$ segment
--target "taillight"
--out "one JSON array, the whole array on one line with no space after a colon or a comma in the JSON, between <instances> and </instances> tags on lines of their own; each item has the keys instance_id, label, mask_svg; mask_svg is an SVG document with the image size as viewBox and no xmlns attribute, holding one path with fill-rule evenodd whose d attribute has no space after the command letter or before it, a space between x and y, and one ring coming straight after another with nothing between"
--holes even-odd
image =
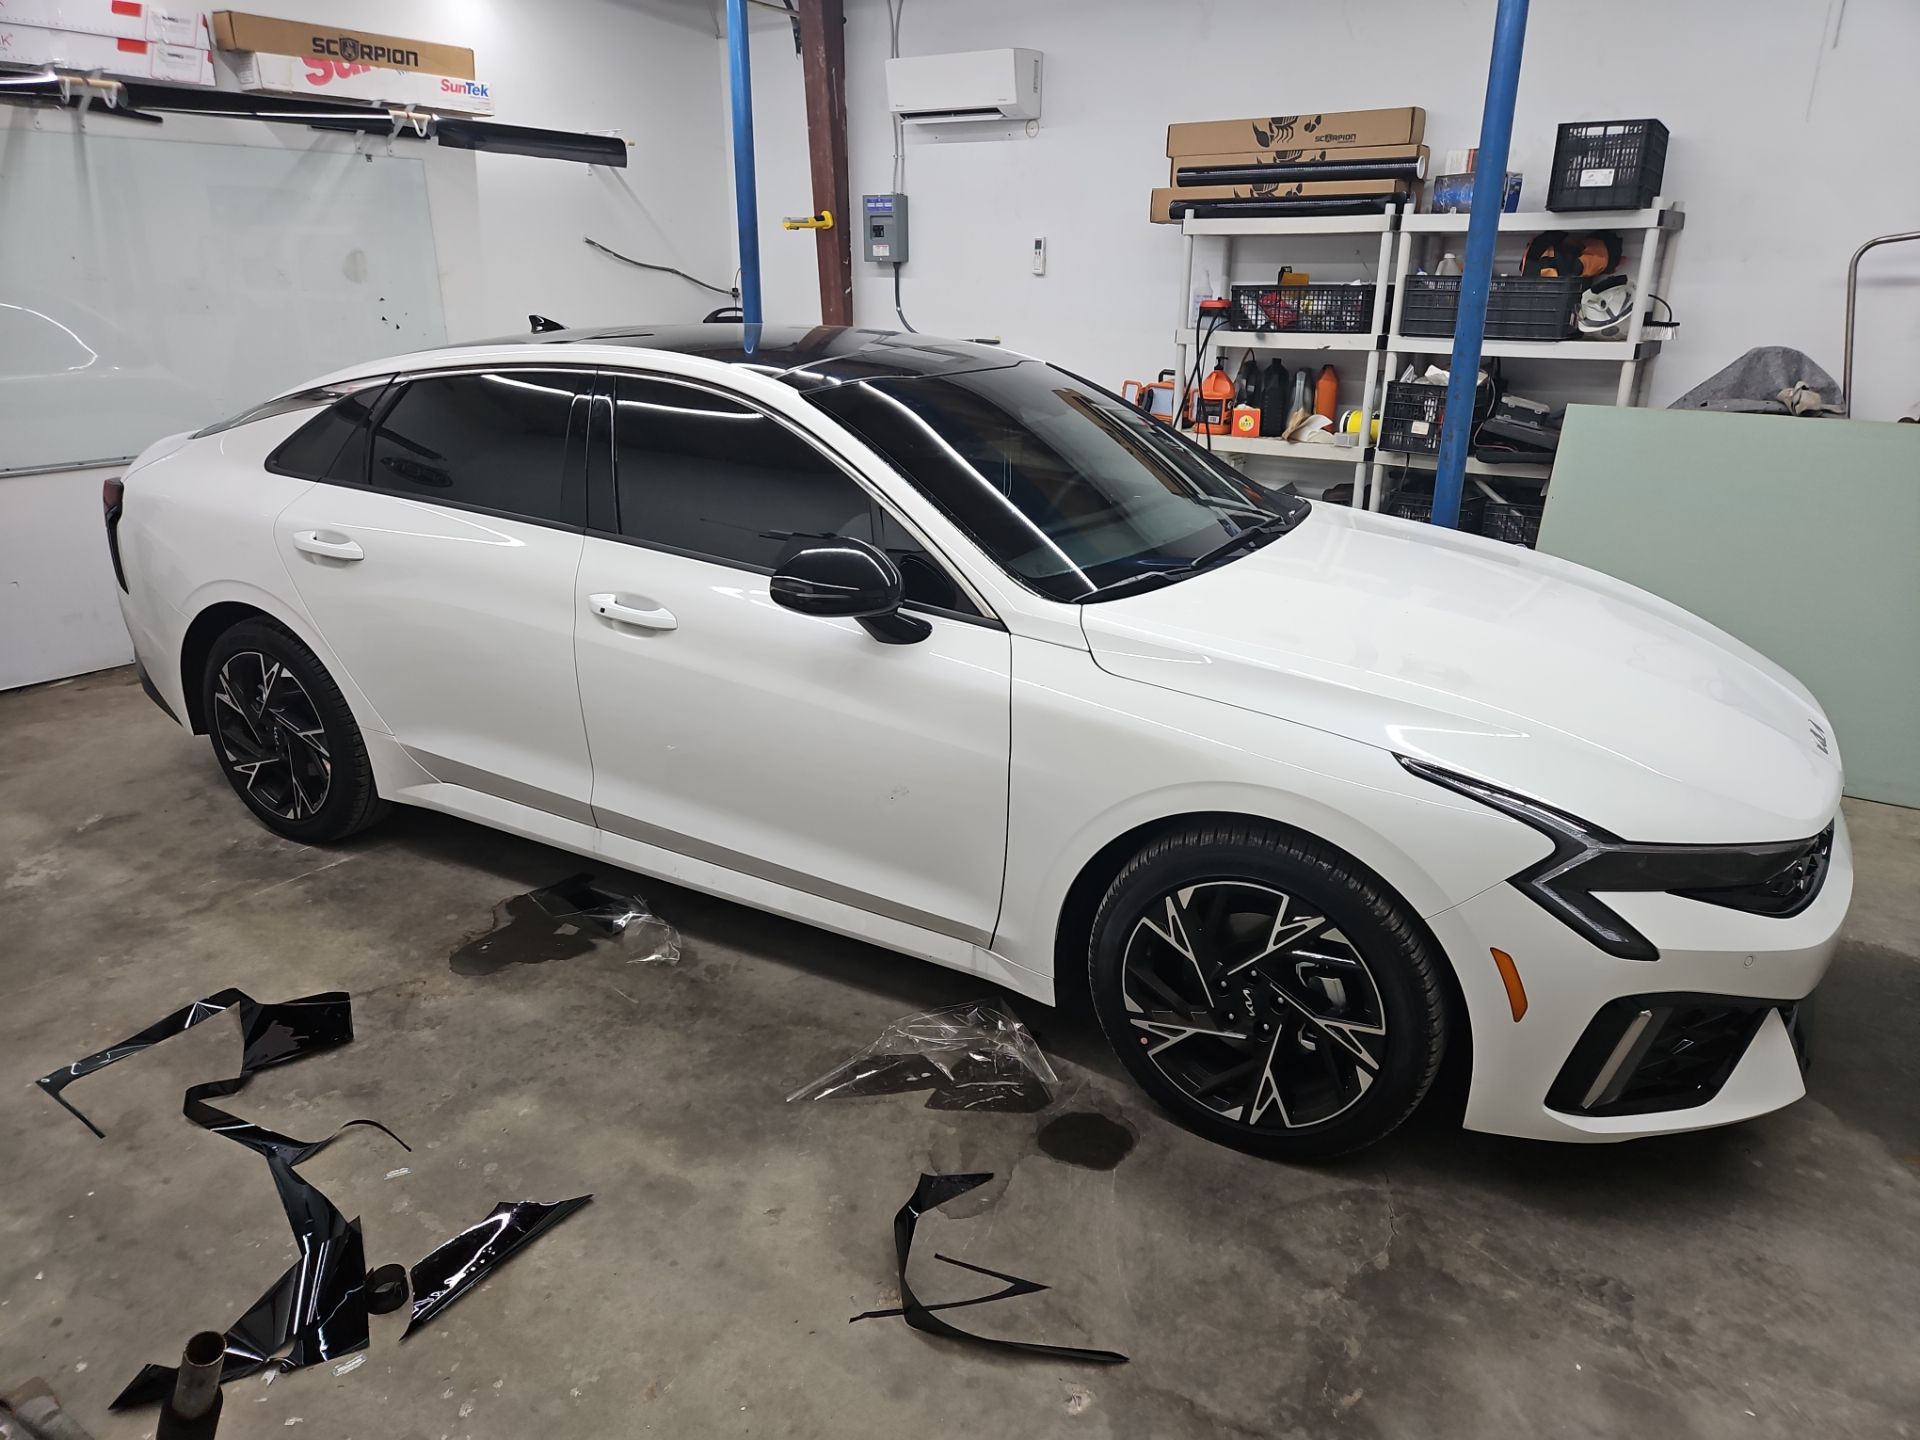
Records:
<instances>
[{"instance_id":1,"label":"taillight","mask_svg":"<svg viewBox=\"0 0 1920 1440\"><path fill-rule=\"evenodd\" d=\"M116 580L123 592L130 593L122 563L117 531L123 513L124 485L119 477L105 479L102 484L103 515L111 559Z\"/></svg>"}]
</instances>

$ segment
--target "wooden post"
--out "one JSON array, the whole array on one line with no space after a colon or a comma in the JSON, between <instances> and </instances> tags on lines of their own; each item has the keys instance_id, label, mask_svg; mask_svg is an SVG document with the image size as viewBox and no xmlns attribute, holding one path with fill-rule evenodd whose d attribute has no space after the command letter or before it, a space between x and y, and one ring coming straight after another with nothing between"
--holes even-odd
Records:
<instances>
[{"instance_id":1,"label":"wooden post","mask_svg":"<svg viewBox=\"0 0 1920 1440\"><path fill-rule=\"evenodd\" d=\"M861 217L851 212L847 159L846 103L844 81L844 0L797 0L805 92L814 213L832 211L833 227L815 232L823 324L852 325L851 239Z\"/></svg>"}]
</instances>

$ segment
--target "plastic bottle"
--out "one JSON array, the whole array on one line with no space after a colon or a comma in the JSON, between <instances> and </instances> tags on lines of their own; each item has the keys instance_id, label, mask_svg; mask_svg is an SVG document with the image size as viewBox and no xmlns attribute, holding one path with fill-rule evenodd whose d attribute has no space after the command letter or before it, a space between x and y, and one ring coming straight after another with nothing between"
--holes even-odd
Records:
<instances>
[{"instance_id":1,"label":"plastic bottle","mask_svg":"<svg viewBox=\"0 0 1920 1440\"><path fill-rule=\"evenodd\" d=\"M1314 390L1314 411L1330 421L1336 418L1339 392L1339 379L1337 373L1330 364L1324 364L1316 380Z\"/></svg>"},{"instance_id":2,"label":"plastic bottle","mask_svg":"<svg viewBox=\"0 0 1920 1440\"><path fill-rule=\"evenodd\" d=\"M1287 424L1282 436L1289 439L1294 438L1299 425L1305 421L1311 413L1310 404L1310 378L1308 368L1303 365L1294 372L1292 397L1288 409Z\"/></svg>"},{"instance_id":3,"label":"plastic bottle","mask_svg":"<svg viewBox=\"0 0 1920 1440\"><path fill-rule=\"evenodd\" d=\"M1261 436L1280 437L1286 429L1289 370L1278 358L1268 361L1262 369L1259 405L1262 411Z\"/></svg>"},{"instance_id":4,"label":"plastic bottle","mask_svg":"<svg viewBox=\"0 0 1920 1440\"><path fill-rule=\"evenodd\" d=\"M1239 406L1257 408L1261 405L1259 367L1258 358L1250 352L1244 359L1236 378L1234 403Z\"/></svg>"},{"instance_id":5,"label":"plastic bottle","mask_svg":"<svg viewBox=\"0 0 1920 1440\"><path fill-rule=\"evenodd\" d=\"M1214 369L1207 374L1201 386L1195 431L1221 435L1229 433L1228 415L1233 403L1235 389L1233 381L1226 373L1223 361L1217 360Z\"/></svg>"}]
</instances>

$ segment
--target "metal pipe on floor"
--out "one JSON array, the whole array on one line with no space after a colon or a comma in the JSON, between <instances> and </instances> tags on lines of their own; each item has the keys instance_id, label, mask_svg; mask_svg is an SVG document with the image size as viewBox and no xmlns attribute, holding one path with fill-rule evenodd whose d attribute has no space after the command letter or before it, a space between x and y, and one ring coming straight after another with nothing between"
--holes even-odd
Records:
<instances>
[{"instance_id":1,"label":"metal pipe on floor","mask_svg":"<svg viewBox=\"0 0 1920 1440\"><path fill-rule=\"evenodd\" d=\"M184 1348L172 1394L163 1405L156 1429L156 1440L214 1440L221 1412L222 1393L220 1387L226 1349L225 1336L219 1332L201 1331L191 1337Z\"/></svg>"},{"instance_id":2,"label":"metal pipe on floor","mask_svg":"<svg viewBox=\"0 0 1920 1440\"><path fill-rule=\"evenodd\" d=\"M1471 202L1431 519L1433 524L1457 528L1473 418L1499 219L1502 209L1529 0L1499 0L1479 144L1475 160Z\"/></svg>"},{"instance_id":3,"label":"metal pipe on floor","mask_svg":"<svg viewBox=\"0 0 1920 1440\"><path fill-rule=\"evenodd\" d=\"M0 1436L13 1440L94 1440L93 1434L63 1409L58 1398L44 1380L36 1377L0 1398Z\"/></svg>"},{"instance_id":4,"label":"metal pipe on floor","mask_svg":"<svg viewBox=\"0 0 1920 1440\"><path fill-rule=\"evenodd\" d=\"M744 323L753 327L762 321L755 165L751 90L750 41L747 19L747 0L727 0L727 32L732 125L732 137L740 274L740 302ZM748 331L747 349L753 349L754 332Z\"/></svg>"}]
</instances>

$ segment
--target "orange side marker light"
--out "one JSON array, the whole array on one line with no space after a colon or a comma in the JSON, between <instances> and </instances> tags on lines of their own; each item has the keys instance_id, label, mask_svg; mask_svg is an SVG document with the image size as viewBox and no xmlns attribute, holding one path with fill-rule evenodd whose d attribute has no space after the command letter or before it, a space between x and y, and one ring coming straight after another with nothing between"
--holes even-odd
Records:
<instances>
[{"instance_id":1,"label":"orange side marker light","mask_svg":"<svg viewBox=\"0 0 1920 1440\"><path fill-rule=\"evenodd\" d=\"M1528 1000L1516 966L1510 955L1494 947L1490 952L1504 984L1509 1001L1513 1020L1517 1023L1522 1019L1528 1009Z\"/></svg>"}]
</instances>

